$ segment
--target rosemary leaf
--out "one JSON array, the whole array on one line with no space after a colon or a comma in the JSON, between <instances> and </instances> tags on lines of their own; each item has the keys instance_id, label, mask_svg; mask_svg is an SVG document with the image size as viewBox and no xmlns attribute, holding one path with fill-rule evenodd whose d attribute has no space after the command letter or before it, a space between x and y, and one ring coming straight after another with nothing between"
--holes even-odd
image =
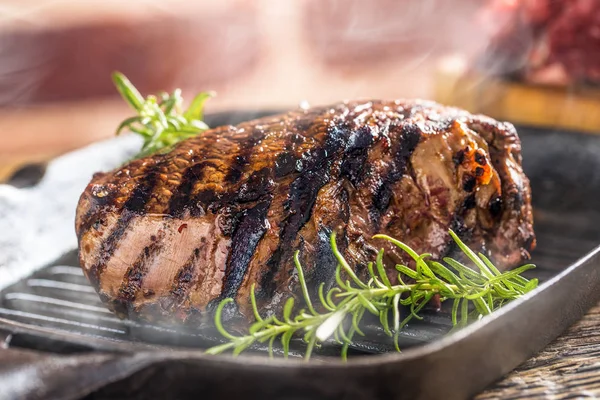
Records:
<instances>
[{"instance_id":1,"label":"rosemary leaf","mask_svg":"<svg viewBox=\"0 0 600 400\"><path fill-rule=\"evenodd\" d=\"M214 92L202 92L195 97L186 111L182 111L183 100L180 89L175 89L172 94L162 93L157 97L152 95L144 98L131 82L122 74L115 71L112 76L113 81L119 93L138 115L126 119L118 126L116 134L120 134L124 129L139 134L144 140L142 149L134 158L139 158L151 155L158 152L168 152L178 143L210 128L202 121L204 106L207 100L214 96Z\"/></svg>"}]
</instances>

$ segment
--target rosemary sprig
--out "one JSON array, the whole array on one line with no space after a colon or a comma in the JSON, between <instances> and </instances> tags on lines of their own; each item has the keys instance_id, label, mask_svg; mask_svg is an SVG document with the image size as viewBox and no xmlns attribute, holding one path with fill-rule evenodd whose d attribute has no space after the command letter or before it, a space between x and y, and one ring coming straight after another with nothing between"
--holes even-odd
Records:
<instances>
[{"instance_id":1,"label":"rosemary sprig","mask_svg":"<svg viewBox=\"0 0 600 400\"><path fill-rule=\"evenodd\" d=\"M135 110L138 115L128 118L121 123L117 130L117 135L126 129L140 135L144 140L142 148L135 158L139 158L158 152L168 152L175 144L210 128L202 121L204 105L207 100L214 96L214 92L201 92L194 98L186 110L182 111L183 100L180 89L175 89L171 95L163 91L158 96L150 95L144 98L128 79L122 73L114 72L111 77L117 89L125 101Z\"/></svg>"},{"instance_id":2,"label":"rosemary sprig","mask_svg":"<svg viewBox=\"0 0 600 400\"><path fill-rule=\"evenodd\" d=\"M537 279L527 280L520 274L536 266L530 264L502 273L482 254L476 254L465 245L453 231L449 234L474 265L472 269L452 258L443 258L444 264L430 259L430 254L418 254L404 243L385 235L377 235L373 237L388 241L407 253L415 262L415 271L404 265L396 265L398 283L392 284L387 276L383 262L384 251L380 251L374 263L368 263L369 279L366 283L358 277L337 248L335 234L331 236L331 247L338 261L336 272L336 285L325 294L323 282L318 291L320 306L318 310L312 303L297 252L293 257L306 306L294 313L294 297L287 298L281 318L274 316L262 318L258 310L253 285L251 292L251 304L256 321L250 326L247 333L237 336L228 332L220 319L224 308L233 299L225 299L218 306L215 316L215 326L228 342L208 349L207 353L216 354L231 350L235 356L257 342L268 344L269 354L273 356L273 343L279 338L282 344L284 356L287 357L292 336L301 336L306 344L305 359L309 359L314 349L332 336L341 346L341 355L344 360L355 335L364 335L359 326L365 312L377 315L386 334L393 337L398 351L398 335L401 329L413 319L422 319L418 314L434 295L439 295L441 301L452 300L452 321L455 326L463 326L473 318L479 318L492 312L508 302L518 298L537 287ZM408 306L409 314L401 319L400 305ZM414 283L406 283L402 276L411 278Z\"/></svg>"}]
</instances>

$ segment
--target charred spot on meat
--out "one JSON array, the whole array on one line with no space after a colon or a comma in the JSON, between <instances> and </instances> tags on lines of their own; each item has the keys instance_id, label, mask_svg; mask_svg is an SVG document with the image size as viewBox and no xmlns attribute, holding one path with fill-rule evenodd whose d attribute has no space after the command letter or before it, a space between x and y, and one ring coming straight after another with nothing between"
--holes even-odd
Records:
<instances>
[{"instance_id":1,"label":"charred spot on meat","mask_svg":"<svg viewBox=\"0 0 600 400\"><path fill-rule=\"evenodd\" d=\"M392 262L409 263L397 249L385 243L375 243L370 237L381 232L403 241L418 252L441 258L456 250L447 231L452 227L473 250L484 250L501 269L512 267L527 258L535 245L529 183L521 168L520 143L513 125L425 101L368 101L342 103L327 107L302 110L210 130L178 144L171 152L137 159L112 172L96 174L81 197L77 211L76 224L82 268L104 302L120 316L159 321L186 322L227 296L235 299L235 312L251 320L250 291L254 284L259 305L266 313L278 311L283 301L299 289L293 262L294 250L298 250L311 293L323 281L327 287L333 283L336 264L327 239L335 231L340 250L361 275L381 245Z\"/></svg>"}]
</instances>

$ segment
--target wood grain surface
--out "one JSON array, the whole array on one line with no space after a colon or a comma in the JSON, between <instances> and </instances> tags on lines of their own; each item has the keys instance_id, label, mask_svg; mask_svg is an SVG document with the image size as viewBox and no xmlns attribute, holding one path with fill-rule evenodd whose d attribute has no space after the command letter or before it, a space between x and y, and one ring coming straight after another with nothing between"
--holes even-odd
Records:
<instances>
[{"instance_id":1,"label":"wood grain surface","mask_svg":"<svg viewBox=\"0 0 600 400\"><path fill-rule=\"evenodd\" d=\"M586 316L553 342L544 350L529 360L478 396L476 400L507 399L565 399L600 398L600 303L586 314Z\"/></svg>"}]
</instances>

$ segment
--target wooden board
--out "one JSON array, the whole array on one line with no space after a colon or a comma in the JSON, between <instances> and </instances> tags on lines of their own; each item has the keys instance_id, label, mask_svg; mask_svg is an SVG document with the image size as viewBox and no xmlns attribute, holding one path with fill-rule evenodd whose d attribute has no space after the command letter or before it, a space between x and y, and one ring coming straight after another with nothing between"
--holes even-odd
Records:
<instances>
[{"instance_id":1,"label":"wooden board","mask_svg":"<svg viewBox=\"0 0 600 400\"><path fill-rule=\"evenodd\" d=\"M600 133L600 89L567 88L526 84L483 75L468 71L465 60L455 57L443 59L439 64L435 74L434 83L435 99L442 103L464 108L471 112L484 114L494 118L520 124L552 128L557 128L594 133Z\"/></svg>"},{"instance_id":2,"label":"wooden board","mask_svg":"<svg viewBox=\"0 0 600 400\"><path fill-rule=\"evenodd\" d=\"M585 317L552 343L548 347L502 379L477 397L476 400L508 399L567 399L596 398L600 397L600 303L587 313Z\"/></svg>"}]
</instances>

